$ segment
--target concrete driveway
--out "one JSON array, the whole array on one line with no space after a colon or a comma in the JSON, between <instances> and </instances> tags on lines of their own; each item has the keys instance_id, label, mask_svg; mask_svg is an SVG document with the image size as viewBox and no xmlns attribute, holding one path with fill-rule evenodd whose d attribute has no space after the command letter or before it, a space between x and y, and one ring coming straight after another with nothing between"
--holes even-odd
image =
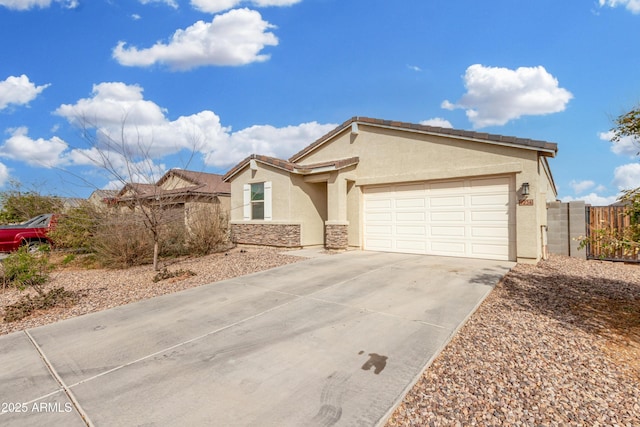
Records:
<instances>
[{"instance_id":1,"label":"concrete driveway","mask_svg":"<svg viewBox=\"0 0 640 427\"><path fill-rule=\"evenodd\" d=\"M201 425L222 426L373 426L385 421L390 412L427 366L513 263L492 261L356 251L318 257L274 269L63 321L58 323L0 337L0 425L65 426Z\"/></svg>"}]
</instances>

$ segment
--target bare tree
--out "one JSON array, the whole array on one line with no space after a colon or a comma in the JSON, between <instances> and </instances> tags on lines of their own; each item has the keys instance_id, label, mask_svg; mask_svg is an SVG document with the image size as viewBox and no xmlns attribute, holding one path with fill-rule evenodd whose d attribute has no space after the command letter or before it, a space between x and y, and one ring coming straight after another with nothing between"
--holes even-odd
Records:
<instances>
[{"instance_id":1,"label":"bare tree","mask_svg":"<svg viewBox=\"0 0 640 427\"><path fill-rule=\"evenodd\" d=\"M82 139L88 144L88 149L79 151L87 157L91 163L103 171L112 182L117 184L121 189L116 198L116 204L120 215L128 215L132 221L140 221L145 230L149 233L153 242L153 269L159 270L159 258L164 235L177 220L176 210L179 206L170 194L155 184L161 172L154 162L157 158L153 153L154 144L153 137L146 141L136 125L127 122L129 114L125 113L119 126L119 133L115 135L100 126L97 120L92 120L83 114L78 114L74 121L81 131ZM175 151L188 151L188 156L181 166L187 168L198 151L201 138L194 132L187 138L191 141L189 148L177 147Z\"/></svg>"}]
</instances>

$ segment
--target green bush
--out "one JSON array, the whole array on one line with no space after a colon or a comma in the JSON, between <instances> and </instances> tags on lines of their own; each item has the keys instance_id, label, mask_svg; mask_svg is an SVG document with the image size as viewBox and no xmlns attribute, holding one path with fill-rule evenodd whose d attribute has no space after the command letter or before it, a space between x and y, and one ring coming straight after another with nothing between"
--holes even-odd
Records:
<instances>
[{"instance_id":1,"label":"green bush","mask_svg":"<svg viewBox=\"0 0 640 427\"><path fill-rule=\"evenodd\" d=\"M36 252L31 252L27 246L22 246L3 260L2 279L4 285L14 286L20 290L28 288L32 288L37 291L41 296L44 292L43 287L48 281L51 268L48 256L48 246L44 245Z\"/></svg>"},{"instance_id":2,"label":"green bush","mask_svg":"<svg viewBox=\"0 0 640 427\"><path fill-rule=\"evenodd\" d=\"M100 223L103 219L104 214L99 211L91 204L87 202L77 207L69 209L65 214L59 218L55 227L48 235L55 244L56 248L90 253L94 251L94 237Z\"/></svg>"}]
</instances>

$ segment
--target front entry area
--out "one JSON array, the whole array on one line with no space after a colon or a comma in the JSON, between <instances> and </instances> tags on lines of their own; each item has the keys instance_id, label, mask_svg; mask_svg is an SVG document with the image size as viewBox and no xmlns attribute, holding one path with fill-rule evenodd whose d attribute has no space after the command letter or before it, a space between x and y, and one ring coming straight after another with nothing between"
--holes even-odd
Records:
<instances>
[{"instance_id":1,"label":"front entry area","mask_svg":"<svg viewBox=\"0 0 640 427\"><path fill-rule=\"evenodd\" d=\"M483 177L443 181L436 181L364 187L364 250L450 256L502 260L516 260L515 195L514 180L512 176Z\"/></svg>"}]
</instances>

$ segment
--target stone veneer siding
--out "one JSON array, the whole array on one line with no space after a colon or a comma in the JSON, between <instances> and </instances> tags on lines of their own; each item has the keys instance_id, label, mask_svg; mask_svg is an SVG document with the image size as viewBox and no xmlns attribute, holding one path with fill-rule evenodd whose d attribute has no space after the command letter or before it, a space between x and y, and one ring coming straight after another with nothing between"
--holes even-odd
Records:
<instances>
[{"instance_id":1,"label":"stone veneer siding","mask_svg":"<svg viewBox=\"0 0 640 427\"><path fill-rule=\"evenodd\" d=\"M231 231L233 243L244 244L281 247L301 247L301 228L300 224L231 224Z\"/></svg>"},{"instance_id":2,"label":"stone veneer siding","mask_svg":"<svg viewBox=\"0 0 640 427\"><path fill-rule=\"evenodd\" d=\"M340 224L325 224L325 247L328 249L346 249L348 246L348 225Z\"/></svg>"}]
</instances>

